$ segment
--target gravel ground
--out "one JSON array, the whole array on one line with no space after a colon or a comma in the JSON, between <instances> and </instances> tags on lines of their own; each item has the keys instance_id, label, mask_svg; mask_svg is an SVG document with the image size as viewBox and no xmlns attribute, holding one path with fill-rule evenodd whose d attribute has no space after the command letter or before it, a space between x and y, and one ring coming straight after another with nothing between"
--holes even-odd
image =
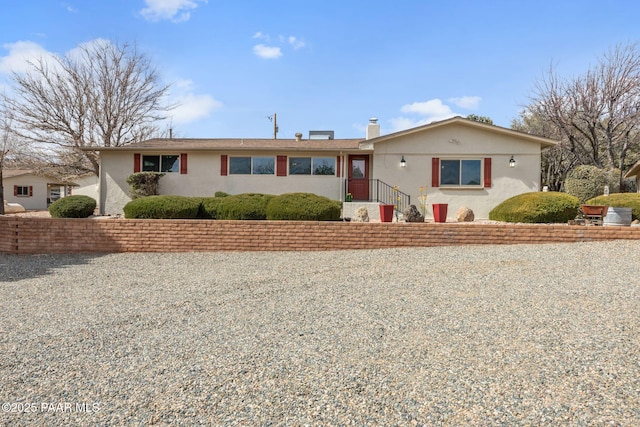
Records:
<instances>
[{"instance_id":1,"label":"gravel ground","mask_svg":"<svg viewBox=\"0 0 640 427\"><path fill-rule=\"evenodd\" d=\"M309 253L227 253L0 256L0 400L3 404L0 425L475 425L638 425L640 418L640 281L638 277L638 242L618 241L576 244L457 247Z\"/></svg>"}]
</instances>

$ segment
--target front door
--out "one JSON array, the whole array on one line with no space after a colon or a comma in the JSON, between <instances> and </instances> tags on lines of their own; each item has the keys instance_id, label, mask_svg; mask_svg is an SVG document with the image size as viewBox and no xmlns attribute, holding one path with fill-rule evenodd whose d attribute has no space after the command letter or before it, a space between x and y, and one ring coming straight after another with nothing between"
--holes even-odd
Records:
<instances>
[{"instance_id":1,"label":"front door","mask_svg":"<svg viewBox=\"0 0 640 427\"><path fill-rule=\"evenodd\" d=\"M47 205L48 206L54 202L61 198L61 186L53 184L48 184Z\"/></svg>"},{"instance_id":2,"label":"front door","mask_svg":"<svg viewBox=\"0 0 640 427\"><path fill-rule=\"evenodd\" d=\"M349 155L348 180L348 192L351 193L353 200L368 201L370 196L369 195L369 155Z\"/></svg>"}]
</instances>

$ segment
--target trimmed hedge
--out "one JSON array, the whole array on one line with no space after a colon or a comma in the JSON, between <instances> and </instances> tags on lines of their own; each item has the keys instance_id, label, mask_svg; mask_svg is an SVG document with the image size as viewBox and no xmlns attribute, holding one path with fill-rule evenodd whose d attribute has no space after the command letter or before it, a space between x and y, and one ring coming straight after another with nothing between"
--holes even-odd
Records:
<instances>
[{"instance_id":1,"label":"trimmed hedge","mask_svg":"<svg viewBox=\"0 0 640 427\"><path fill-rule=\"evenodd\" d=\"M309 220L313 221L330 220L340 220L341 203L312 193L289 193L277 196L265 194L248 193L235 195L230 195L219 192L215 197L154 196L145 197L132 200L124 208L125 218L168 219L200 218L226 220Z\"/></svg>"},{"instance_id":2,"label":"trimmed hedge","mask_svg":"<svg viewBox=\"0 0 640 427\"><path fill-rule=\"evenodd\" d=\"M600 196L587 200L584 204L605 205L613 207L625 207L632 208L632 220L640 219L640 193L615 193L608 196Z\"/></svg>"},{"instance_id":3,"label":"trimmed hedge","mask_svg":"<svg viewBox=\"0 0 640 427\"><path fill-rule=\"evenodd\" d=\"M124 208L125 218L146 219L184 219L197 218L202 203L200 198L180 196L163 196L151 196L135 199L126 204Z\"/></svg>"},{"instance_id":4,"label":"trimmed hedge","mask_svg":"<svg viewBox=\"0 0 640 427\"><path fill-rule=\"evenodd\" d=\"M209 197L201 198L200 201L201 202L200 209L198 216L200 218L213 219L217 219L218 215L218 211L219 205L223 196L218 196L214 197Z\"/></svg>"},{"instance_id":5,"label":"trimmed hedge","mask_svg":"<svg viewBox=\"0 0 640 427\"><path fill-rule=\"evenodd\" d=\"M555 192L534 192L530 193L526 193L507 199L489 212L489 218L493 220L509 222L530 223L564 223L576 217L580 203L577 197L565 193Z\"/></svg>"},{"instance_id":6,"label":"trimmed hedge","mask_svg":"<svg viewBox=\"0 0 640 427\"><path fill-rule=\"evenodd\" d=\"M289 193L275 196L269 201L266 209L267 219L272 220L302 220L317 221L336 220L340 219L341 207L341 203L322 196L311 193Z\"/></svg>"},{"instance_id":7,"label":"trimmed hedge","mask_svg":"<svg viewBox=\"0 0 640 427\"><path fill-rule=\"evenodd\" d=\"M275 196L266 194L245 193L236 195L224 197L219 197L219 202L217 207L216 218L222 220L263 220L267 218L266 210L268 202Z\"/></svg>"},{"instance_id":8,"label":"trimmed hedge","mask_svg":"<svg viewBox=\"0 0 640 427\"><path fill-rule=\"evenodd\" d=\"M49 206L48 210L52 218L87 218L93 214L97 205L96 200L88 196L82 195L74 195L61 198L56 201Z\"/></svg>"}]
</instances>

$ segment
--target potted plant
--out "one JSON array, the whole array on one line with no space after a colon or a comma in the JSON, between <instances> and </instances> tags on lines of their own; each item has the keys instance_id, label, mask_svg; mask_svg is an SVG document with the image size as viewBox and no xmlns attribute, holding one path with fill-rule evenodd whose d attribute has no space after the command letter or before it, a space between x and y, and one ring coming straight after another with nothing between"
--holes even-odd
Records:
<instances>
[{"instance_id":1,"label":"potted plant","mask_svg":"<svg viewBox=\"0 0 640 427\"><path fill-rule=\"evenodd\" d=\"M345 201L348 202L352 202L353 198L352 193L347 193L345 197Z\"/></svg>"}]
</instances>

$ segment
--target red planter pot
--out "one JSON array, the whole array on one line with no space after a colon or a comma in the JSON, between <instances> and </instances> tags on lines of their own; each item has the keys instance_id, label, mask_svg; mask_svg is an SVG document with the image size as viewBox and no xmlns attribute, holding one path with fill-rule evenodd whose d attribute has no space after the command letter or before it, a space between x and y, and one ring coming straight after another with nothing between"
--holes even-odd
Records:
<instances>
[{"instance_id":1,"label":"red planter pot","mask_svg":"<svg viewBox=\"0 0 640 427\"><path fill-rule=\"evenodd\" d=\"M442 223L446 222L447 214L448 204L433 204L434 221L437 222Z\"/></svg>"},{"instance_id":2,"label":"red planter pot","mask_svg":"<svg viewBox=\"0 0 640 427\"><path fill-rule=\"evenodd\" d=\"M395 206L391 204L381 204L380 207L380 216L381 222L392 222L393 218L394 208Z\"/></svg>"}]
</instances>

